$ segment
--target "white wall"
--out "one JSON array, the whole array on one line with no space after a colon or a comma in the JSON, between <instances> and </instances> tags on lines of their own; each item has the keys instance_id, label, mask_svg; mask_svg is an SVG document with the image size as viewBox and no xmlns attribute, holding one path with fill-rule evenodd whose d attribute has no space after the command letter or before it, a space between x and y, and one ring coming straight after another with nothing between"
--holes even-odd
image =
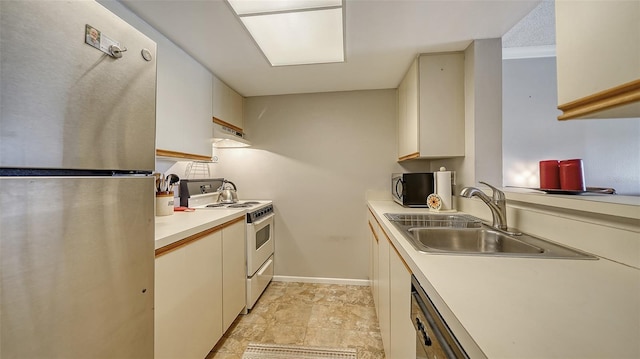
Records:
<instances>
[{"instance_id":1,"label":"white wall","mask_svg":"<svg viewBox=\"0 0 640 359\"><path fill-rule=\"evenodd\" d=\"M273 199L276 211L276 252L275 275L329 278L367 279L369 248L366 224L366 196L368 190L385 195L389 192L391 173L400 169L396 162L396 90L381 90L256 97L247 98L245 102L245 129L253 146L245 149L215 149L220 162L213 166L215 175L227 178L237 184L240 199Z\"/></svg>"},{"instance_id":2,"label":"white wall","mask_svg":"<svg viewBox=\"0 0 640 359\"><path fill-rule=\"evenodd\" d=\"M503 133L504 185L534 187L539 187L538 161L549 159L562 159L582 158L584 163L586 185L594 187L611 187L616 189L619 194L632 195L640 195L640 119L605 119L558 121L557 98L556 65L555 57L503 60Z\"/></svg>"}]
</instances>

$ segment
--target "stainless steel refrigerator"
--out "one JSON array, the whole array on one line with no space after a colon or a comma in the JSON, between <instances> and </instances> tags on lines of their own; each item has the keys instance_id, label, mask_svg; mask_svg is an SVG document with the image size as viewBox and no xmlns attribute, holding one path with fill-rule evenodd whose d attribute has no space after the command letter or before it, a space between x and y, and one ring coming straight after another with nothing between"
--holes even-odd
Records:
<instances>
[{"instance_id":1,"label":"stainless steel refrigerator","mask_svg":"<svg viewBox=\"0 0 640 359\"><path fill-rule=\"evenodd\" d=\"M150 174L155 166L156 43L94 1L12 1L0 0L0 201L0 267L0 358L153 358L154 251L154 180Z\"/></svg>"}]
</instances>

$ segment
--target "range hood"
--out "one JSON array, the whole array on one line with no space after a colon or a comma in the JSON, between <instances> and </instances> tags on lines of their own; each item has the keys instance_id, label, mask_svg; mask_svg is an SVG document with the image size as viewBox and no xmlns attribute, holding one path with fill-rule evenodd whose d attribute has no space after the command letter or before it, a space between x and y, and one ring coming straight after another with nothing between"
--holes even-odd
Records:
<instances>
[{"instance_id":1,"label":"range hood","mask_svg":"<svg viewBox=\"0 0 640 359\"><path fill-rule=\"evenodd\" d=\"M213 122L213 136L212 140L214 148L228 148L247 147L252 145L245 137L245 134L238 128L214 117Z\"/></svg>"}]
</instances>

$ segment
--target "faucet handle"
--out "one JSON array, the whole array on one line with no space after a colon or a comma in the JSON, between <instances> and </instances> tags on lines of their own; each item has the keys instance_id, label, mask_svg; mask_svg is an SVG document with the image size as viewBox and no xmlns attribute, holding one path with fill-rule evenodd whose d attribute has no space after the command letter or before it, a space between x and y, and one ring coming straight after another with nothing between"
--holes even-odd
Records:
<instances>
[{"instance_id":1,"label":"faucet handle","mask_svg":"<svg viewBox=\"0 0 640 359\"><path fill-rule=\"evenodd\" d=\"M479 183L483 184L491 188L492 190L492 196L494 201L505 201L506 199L504 192L493 186L488 183L481 181Z\"/></svg>"}]
</instances>

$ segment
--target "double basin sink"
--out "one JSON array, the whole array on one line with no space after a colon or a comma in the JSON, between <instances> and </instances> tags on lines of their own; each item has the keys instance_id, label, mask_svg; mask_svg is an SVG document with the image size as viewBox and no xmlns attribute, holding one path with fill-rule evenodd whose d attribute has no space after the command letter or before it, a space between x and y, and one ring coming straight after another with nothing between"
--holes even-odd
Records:
<instances>
[{"instance_id":1,"label":"double basin sink","mask_svg":"<svg viewBox=\"0 0 640 359\"><path fill-rule=\"evenodd\" d=\"M564 246L522 233L512 233L495 229L485 224L479 219L469 215L461 214L401 214L386 213L385 217L393 224L418 251L436 254L482 255L516 257L543 258L576 259L598 259L593 256Z\"/></svg>"}]
</instances>

